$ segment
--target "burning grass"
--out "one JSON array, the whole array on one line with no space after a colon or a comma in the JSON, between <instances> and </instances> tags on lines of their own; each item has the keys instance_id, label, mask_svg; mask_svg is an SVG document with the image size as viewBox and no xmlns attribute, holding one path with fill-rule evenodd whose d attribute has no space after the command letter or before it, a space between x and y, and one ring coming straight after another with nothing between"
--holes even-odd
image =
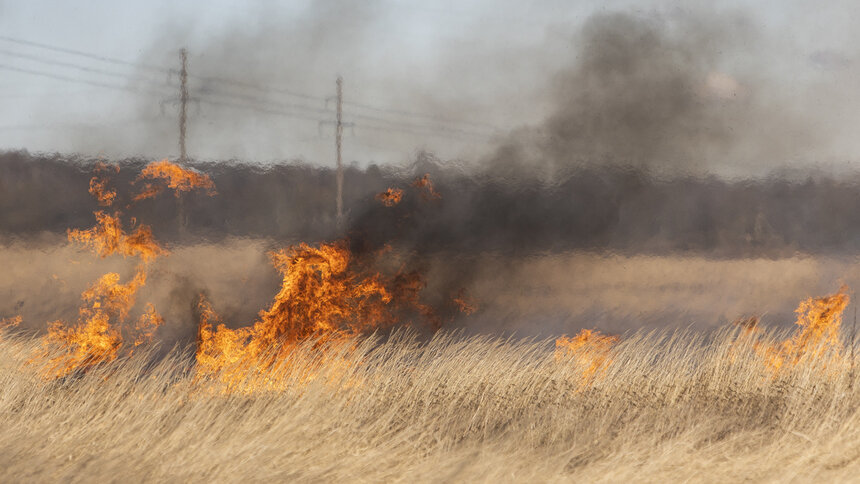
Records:
<instances>
[{"instance_id":1,"label":"burning grass","mask_svg":"<svg viewBox=\"0 0 860 484\"><path fill-rule=\"evenodd\" d=\"M762 365L751 344L738 351L738 329L728 329L707 342L694 333L635 334L612 346L612 362L601 377L582 387L582 364L557 360L549 342L521 342L482 337L464 338L443 332L424 344L400 332L385 341L355 337L335 344L313 339L285 348L281 365L266 374L280 382L273 391L223 394L216 376L194 372L194 358L180 352L155 361L145 351L95 368L72 379L49 381L22 369L37 343L11 335L0 339L0 409L5 419L0 431L0 474L5 482L48 481L155 480L428 481L451 480L538 481L576 479L586 481L852 480L860 468L856 450L860 444L860 392L848 359L839 359L836 379L803 361L780 372L778 378L762 378ZM247 372L248 383L257 385L262 373Z\"/></svg>"},{"instance_id":2,"label":"burning grass","mask_svg":"<svg viewBox=\"0 0 860 484\"><path fill-rule=\"evenodd\" d=\"M397 324L410 324L410 312L437 328L441 322L433 308L421 302L420 293L425 285L422 274L401 268L388 274L380 269L377 259L382 256L395 261L389 249L359 258L351 253L346 239L313 247L303 243L269 253L273 264L283 277L281 287L270 307L259 312L259 319L250 326L232 330L223 324L210 303L201 294L197 306L199 313L196 347L196 371L201 378L214 375L223 385L222 392L270 390L273 379L267 374L290 360L286 354L292 347L309 339L316 339L323 343L339 341ZM129 235L123 230L122 213L116 209L112 215L100 210L95 212L96 224L93 228L68 230L69 241L81 243L103 259L113 255L140 258L133 280L121 285L119 273L106 273L82 294L83 303L76 324L57 321L50 324L39 351L30 359L30 363L40 365L44 378L63 378L115 360L122 354L131 355L136 347L153 340L157 329L165 321L150 302L131 330L127 321L138 291L145 284L148 262L170 253L156 242L148 226L141 225ZM216 194L214 184L208 176L163 160L146 165L136 180L149 179L162 180L179 198L182 191L205 190L210 196ZM90 192L103 207L113 207L118 191L110 186L110 172L118 173L119 168L100 164L90 182ZM158 188L150 184L132 200L137 202L159 194ZM246 374L261 375L259 388L244 386ZM461 294L453 302L464 312L474 311ZM429 177L425 176L423 188L435 194ZM39 363L53 349L62 353Z\"/></svg>"},{"instance_id":3,"label":"burning grass","mask_svg":"<svg viewBox=\"0 0 860 484\"><path fill-rule=\"evenodd\" d=\"M156 358L155 336L164 319L152 304L132 318L139 289L146 284L149 262L167 254L144 224L126 234L120 210L107 211L120 196L101 167L89 190L105 210L96 211L94 228L70 230L68 236L101 257L118 256L139 259L132 277L106 272L82 292L78 321L51 323L45 336L33 340L13 333L20 316L0 321L0 413L0 476L5 481L188 481L338 481L342 480L401 481L622 481L851 479L860 469L860 414L853 348L846 349L841 324L849 299L845 288L832 295L802 301L797 310L796 330L790 336L765 331L754 317L710 336L690 332L634 334L624 338L589 330L549 343L462 336L441 331L423 343L408 330L409 323L425 323L438 330L442 320L421 300L422 274L384 266L378 259L396 260L388 251L358 257L345 241L296 245L268 254L282 278L280 289L252 323L238 328L225 324L205 296L197 298L197 340L192 348ZM161 161L146 168L140 178L164 181L176 194L197 188L215 194L207 176ZM477 304L462 290L452 296L452 303L467 315L477 310ZM440 199L427 175L414 183L426 201ZM152 184L134 198L140 201L159 192ZM401 325L384 339L373 332Z\"/></svg>"},{"instance_id":4,"label":"burning grass","mask_svg":"<svg viewBox=\"0 0 860 484\"><path fill-rule=\"evenodd\" d=\"M196 371L202 375L217 375L217 379L223 382L225 391L232 391L237 382L245 381L245 373L264 374L264 389L270 388L270 379L265 374L289 359L286 353L294 346L305 341L315 339L322 343L341 342L352 337L405 322L401 319L411 310L428 315L432 310L418 301L423 282L414 274L397 273L391 276L365 268L356 262L344 241L313 247L303 244L270 253L273 263L283 276L281 288L268 309L259 312L259 319L251 326L232 330L223 324L208 301L201 299L198 305L200 315L196 356ZM242 385L242 391L254 391L246 385Z\"/></svg>"}]
</instances>

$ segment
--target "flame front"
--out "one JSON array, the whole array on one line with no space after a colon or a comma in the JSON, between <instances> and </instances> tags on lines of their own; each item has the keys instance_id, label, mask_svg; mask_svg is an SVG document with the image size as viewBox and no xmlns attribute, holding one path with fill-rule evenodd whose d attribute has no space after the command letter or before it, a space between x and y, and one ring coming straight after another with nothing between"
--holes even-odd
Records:
<instances>
[{"instance_id":1,"label":"flame front","mask_svg":"<svg viewBox=\"0 0 860 484\"><path fill-rule=\"evenodd\" d=\"M328 349L354 345L354 336L419 319L437 330L442 322L431 307L421 302L421 293L426 284L419 272L377 270L379 260L393 261L391 245L359 256L352 253L346 240L312 246L304 243L269 253L274 266L282 276L281 285L270 306L260 312L252 325L233 329L224 324L205 297L197 303L198 316L196 378L216 384L220 392L245 392L282 388L286 381L274 370L289 367L294 348L309 341L329 366L345 368ZM120 273L105 273L81 294L82 303L75 323L52 322L38 352L29 361L43 365L45 377L61 378L114 360L153 340L164 320L150 302L137 318L130 318L139 289L146 284L148 263L169 252L155 241L150 227L132 222L133 232L125 232L121 213L107 208L94 212L96 223L92 228L68 230L68 240L81 243L101 257L116 255L140 259L134 274L125 283ZM797 309L796 332L784 341L772 342L756 338L751 346L757 358L775 372L805 362L826 366L845 353L840 338L842 315L850 300L844 287L834 295L803 300ZM572 337L563 336L555 341L554 360L576 365L584 386L605 375L620 337L585 329ZM137 178L161 181L177 195L198 188L214 195L214 184L208 176L184 169L165 160L149 164ZM89 190L102 207L113 207L118 195L110 186L103 166L90 181ZM441 198L427 174L412 183L426 201ZM459 311L471 315L478 307L462 289L450 299ZM375 197L388 207L401 202L404 190L391 188ZM741 323L745 337L760 336L757 318L750 318ZM134 199L150 198L166 188L150 182ZM0 328L20 323L20 317L0 321Z\"/></svg>"},{"instance_id":2,"label":"flame front","mask_svg":"<svg viewBox=\"0 0 860 484\"><path fill-rule=\"evenodd\" d=\"M572 361L581 369L583 384L590 382L597 376L604 373L608 365L612 364L611 351L620 340L618 336L602 334L595 330L583 329L573 337L562 336L555 341L555 360L560 361Z\"/></svg>"},{"instance_id":3,"label":"flame front","mask_svg":"<svg viewBox=\"0 0 860 484\"><path fill-rule=\"evenodd\" d=\"M838 360L844 348L840 338L840 330L842 322L842 314L850 302L846 287L843 286L837 293L819 298L809 298L801 302L795 311L797 318L795 323L798 327L791 338L782 342L754 341L752 347L768 368L776 372L784 368L793 367L802 362L809 362L825 366ZM742 327L744 337L749 338L760 335L759 320L755 318L748 318L736 323Z\"/></svg>"},{"instance_id":4,"label":"flame front","mask_svg":"<svg viewBox=\"0 0 860 484\"><path fill-rule=\"evenodd\" d=\"M46 376L60 378L76 371L86 370L98 364L112 361L117 357L124 340L119 326L125 322L134 303L137 290L145 284L146 276L140 268L132 280L125 284L120 284L120 275L116 273L107 273L81 294L85 304L80 308L77 324L69 325L62 321L56 321L51 324L43 342L42 352L36 356L44 358L48 354L47 364L41 369ZM138 326L143 334L151 334L155 330L147 325L152 323L159 324L160 316L151 308L155 319ZM53 355L52 351L58 347L63 351L58 355ZM33 358L30 362L35 362L39 358Z\"/></svg>"},{"instance_id":5,"label":"flame front","mask_svg":"<svg viewBox=\"0 0 860 484\"><path fill-rule=\"evenodd\" d=\"M125 326L134 305L137 292L146 282L146 269L149 262L169 252L155 241L149 226L139 225L131 234L124 231L119 210L111 213L102 210L94 212L96 225L88 229L74 229L67 232L70 241L82 243L102 258L114 255L139 258L140 262L131 281L120 284L121 275L112 272L103 275L82 294L82 303L77 320L73 325L59 320L50 324L39 351L29 360L31 364L41 364L44 377L59 378L115 360L125 346L129 355L136 347L153 340L157 329L165 321L150 302L131 328ZM214 184L207 176L184 170L165 161L147 165L140 177L166 178L168 186L178 192L202 188L214 194ZM96 165L96 175L90 180L89 191L103 207L113 206L117 196L116 191L108 188L109 180L104 174L109 168L105 165ZM133 341L133 345L124 345L126 340ZM114 167L114 173L120 168Z\"/></svg>"},{"instance_id":6,"label":"flame front","mask_svg":"<svg viewBox=\"0 0 860 484\"><path fill-rule=\"evenodd\" d=\"M260 312L258 320L250 327L231 329L222 324L209 303L203 298L199 304L200 322L198 333L197 372L200 377L208 376L227 385L228 390L247 380L248 375L264 373L286 359L291 348L298 343L311 339L327 344L348 341L351 337L370 330L388 327L398 322L402 313L411 309L429 317L430 309L420 303L418 293L423 287L423 281L407 273L389 277L365 269L352 257L345 241L312 246L304 244L270 253L273 263L283 276L280 290L269 308Z\"/></svg>"},{"instance_id":7,"label":"flame front","mask_svg":"<svg viewBox=\"0 0 860 484\"><path fill-rule=\"evenodd\" d=\"M183 168L165 159L147 165L138 176L138 180L149 179L166 181L166 186L174 191L175 196L179 197L181 193L199 189L205 190L208 195L212 196L216 194L215 185L211 178L207 175ZM162 191L161 186L147 183L142 192L135 196L132 200L137 201L153 197Z\"/></svg>"}]
</instances>

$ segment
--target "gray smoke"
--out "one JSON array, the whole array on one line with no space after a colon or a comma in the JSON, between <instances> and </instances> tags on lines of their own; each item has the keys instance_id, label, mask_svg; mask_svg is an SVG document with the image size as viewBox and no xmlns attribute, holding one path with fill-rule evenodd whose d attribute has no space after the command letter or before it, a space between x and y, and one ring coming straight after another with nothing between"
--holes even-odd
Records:
<instances>
[{"instance_id":1,"label":"gray smoke","mask_svg":"<svg viewBox=\"0 0 860 484\"><path fill-rule=\"evenodd\" d=\"M512 52L493 46L464 47L443 39L420 56L420 61L397 47L399 37L411 36L389 11L389 1L354 2L341 0L312 1L305 10L285 16L283 9L261 3L247 6L245 16L215 30L200 32L179 23L162 31L138 60L145 65L178 66L178 47L189 48L189 93L192 99L188 124L188 148L190 157L222 159L228 158L263 160L301 159L313 164L328 164L334 161L333 125L335 80L338 75L344 76L344 116L348 124L344 143L346 161L355 160L364 165L371 161L400 162L418 147L443 151L449 156L485 149L503 110L497 99L518 97L515 106L531 106L536 96L510 83L514 80L534 85L536 68L529 62L522 63L525 72L502 79L499 74L515 58L529 58L522 48ZM175 100L166 94L166 103L147 97L139 98L138 112L141 117L163 120L151 128L135 132L136 139L125 139L136 152L154 156L176 153ZM464 129L447 125L447 119L466 122ZM421 116L403 115L404 110ZM139 75L151 75L144 68ZM383 110L367 109L364 104Z\"/></svg>"},{"instance_id":2,"label":"gray smoke","mask_svg":"<svg viewBox=\"0 0 860 484\"><path fill-rule=\"evenodd\" d=\"M756 45L763 42L750 18L742 14L702 16L683 14L666 17L648 17L619 13L597 15L589 19L570 43L571 63L554 75L549 91L555 108L541 125L521 130L484 161L487 169L515 178L538 167L550 178L575 167L586 165L628 165L666 176L717 173L763 174L794 159L818 156L828 135L815 127L814 113L804 112L802 117L795 109L804 103L789 98L779 80L768 76L774 67L767 64L767 59L758 59L751 71L744 67L744 59L756 55Z\"/></svg>"},{"instance_id":3,"label":"gray smoke","mask_svg":"<svg viewBox=\"0 0 860 484\"><path fill-rule=\"evenodd\" d=\"M541 167L546 178L573 165L620 163L662 171L761 177L776 167L851 159L858 147L850 130L858 102L852 79L857 75L850 42L834 49L833 42L807 38L819 28L802 23L791 40L772 27L773 20L754 6L739 12L728 7L678 6L595 14L592 7L542 2L516 23L502 22L498 17L516 17L523 7L510 4L483 5L485 15L468 17L441 8L408 6L386 1L359 2L324 0L288 8L260 2L246 4L233 18L214 25L192 16L166 20L136 61L142 66L127 87L144 91L91 98L87 106L103 106L105 127L85 112L64 122L79 127L67 132L51 132L33 145L120 158L135 154L151 157L178 156L179 48L189 49L188 151L191 158L264 162L292 160L327 166L334 163L333 102L336 76L344 76L346 135L343 155L361 166L407 162L417 148L434 152L444 159L460 158L469 166L481 158L498 173ZM35 122L52 117L58 103L47 97L27 116ZM174 69L170 74L151 66Z\"/></svg>"}]
</instances>

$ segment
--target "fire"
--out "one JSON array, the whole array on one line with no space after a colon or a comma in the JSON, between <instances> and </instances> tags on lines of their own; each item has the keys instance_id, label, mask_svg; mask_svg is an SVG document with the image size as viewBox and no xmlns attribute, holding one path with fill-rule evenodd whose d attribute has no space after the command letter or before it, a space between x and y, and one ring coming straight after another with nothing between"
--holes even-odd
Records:
<instances>
[{"instance_id":1,"label":"fire","mask_svg":"<svg viewBox=\"0 0 860 484\"><path fill-rule=\"evenodd\" d=\"M214 182L207 175L183 168L166 159L148 164L136 179L140 180L147 179L162 180L166 182L168 188L173 189L175 196L179 197L181 193L199 189L205 190L208 195L212 196L216 194ZM162 187L147 183L143 191L132 199L137 201L153 197L162 191Z\"/></svg>"},{"instance_id":2,"label":"fire","mask_svg":"<svg viewBox=\"0 0 860 484\"><path fill-rule=\"evenodd\" d=\"M149 198L153 198L159 194L164 190L163 186L150 183L146 183L143 190L141 192L134 196L132 200L135 202Z\"/></svg>"},{"instance_id":3,"label":"fire","mask_svg":"<svg viewBox=\"0 0 860 484\"><path fill-rule=\"evenodd\" d=\"M100 205L106 207L112 205L117 197L117 193L115 189L108 188L109 180L107 176L100 175L109 171L112 171L117 174L120 168L116 165L110 165L100 162L95 165L96 176L92 177L89 183L89 193L98 201Z\"/></svg>"},{"instance_id":4,"label":"fire","mask_svg":"<svg viewBox=\"0 0 860 484\"><path fill-rule=\"evenodd\" d=\"M387 207L391 207L395 206L401 202L403 197L403 190L396 188L389 188L385 191L378 194L374 197Z\"/></svg>"},{"instance_id":5,"label":"fire","mask_svg":"<svg viewBox=\"0 0 860 484\"><path fill-rule=\"evenodd\" d=\"M602 334L595 330L582 329L575 337L562 336L555 341L555 357L556 361L571 360L582 369L582 375L584 383L590 381L596 376L603 373L611 362L611 349L621 340L618 336Z\"/></svg>"},{"instance_id":6,"label":"fire","mask_svg":"<svg viewBox=\"0 0 860 484\"><path fill-rule=\"evenodd\" d=\"M93 177L90 182L89 189L89 193L95 197L101 206L108 206L112 205L117 195L116 191L107 187L107 180L103 178Z\"/></svg>"},{"instance_id":7,"label":"fire","mask_svg":"<svg viewBox=\"0 0 860 484\"><path fill-rule=\"evenodd\" d=\"M432 182L429 174L425 174L412 182L410 186L420 191L421 198L426 201L433 200L437 200L441 199L441 194L436 191ZM392 207L398 205L402 200L404 196L404 189L389 187L388 189L375 195L375 199L379 201L386 207Z\"/></svg>"},{"instance_id":8,"label":"fire","mask_svg":"<svg viewBox=\"0 0 860 484\"><path fill-rule=\"evenodd\" d=\"M198 376L209 376L226 384L229 390L247 379L250 370L263 373L286 359L290 349L300 342L312 340L327 344L349 341L351 337L376 329L388 327L398 322L403 314L409 310L416 311L426 318L432 315L430 308L419 303L419 293L424 283L412 273L388 276L370 271L352 256L345 241L320 244L318 248L303 244L270 253L273 263L283 276L281 288L270 307L260 312L258 320L250 327L231 329L222 324L209 303L202 299L199 305L200 321L198 332L197 368Z\"/></svg>"},{"instance_id":9,"label":"fire","mask_svg":"<svg viewBox=\"0 0 860 484\"><path fill-rule=\"evenodd\" d=\"M752 344L754 350L767 366L776 372L783 368L795 366L802 362L812 362L826 366L832 360L838 358L844 348L839 335L842 322L842 314L850 302L846 287L843 286L837 293L819 298L809 298L801 302L795 311L797 318L795 323L798 327L790 339L779 342L756 341ZM745 336L750 337L759 334L758 318L748 318L736 323L743 327Z\"/></svg>"},{"instance_id":10,"label":"fire","mask_svg":"<svg viewBox=\"0 0 860 484\"><path fill-rule=\"evenodd\" d=\"M30 359L30 363L45 362L41 371L48 378L60 378L115 360L122 351L132 354L133 348L152 341L156 331L165 321L150 302L133 325L126 324L135 302L137 292L146 282L147 263L169 252L155 241L149 226L140 225L129 234L124 231L120 212L95 211L96 225L88 229L68 230L68 240L81 243L103 258L113 255L139 258L141 262L131 280L124 284L120 283L121 275L112 272L105 274L81 294L82 302L77 320L73 325L62 321L53 321L42 341L41 349ZM140 177L166 178L169 186L179 192L201 187L214 194L214 185L207 176L184 170L165 161L146 166ZM97 174L90 181L89 190L102 206L112 206L117 196L116 190L108 189L109 179L101 174L107 170L106 165L97 165ZM132 225L137 225L133 218Z\"/></svg>"},{"instance_id":11,"label":"fire","mask_svg":"<svg viewBox=\"0 0 860 484\"><path fill-rule=\"evenodd\" d=\"M416 188L421 189L421 195L424 200L437 200L442 198L440 193L436 191L428 173L422 176L415 180L411 185Z\"/></svg>"},{"instance_id":12,"label":"fire","mask_svg":"<svg viewBox=\"0 0 860 484\"><path fill-rule=\"evenodd\" d=\"M142 224L132 234L126 234L123 229L118 211L112 215L102 211L98 211L94 213L97 221L96 226L86 230L74 229L68 231L69 240L79 242L91 248L94 252L103 257L115 254L132 257L136 256L147 262L161 255L165 255L168 252L155 242L150 227Z\"/></svg>"},{"instance_id":13,"label":"fire","mask_svg":"<svg viewBox=\"0 0 860 484\"><path fill-rule=\"evenodd\" d=\"M16 316L0 319L0 330L17 327L22 323L23 319L21 315L16 315Z\"/></svg>"},{"instance_id":14,"label":"fire","mask_svg":"<svg viewBox=\"0 0 860 484\"><path fill-rule=\"evenodd\" d=\"M461 289L453 299L454 304L456 305L459 311L466 315L470 315L477 311L479 305L472 298L467 295L465 289Z\"/></svg>"},{"instance_id":15,"label":"fire","mask_svg":"<svg viewBox=\"0 0 860 484\"><path fill-rule=\"evenodd\" d=\"M134 346L138 346L152 342L155 336L155 332L164 322L164 318L159 315L152 303L147 303L145 310L136 323L134 328L137 335L134 342Z\"/></svg>"},{"instance_id":16,"label":"fire","mask_svg":"<svg viewBox=\"0 0 860 484\"><path fill-rule=\"evenodd\" d=\"M805 357L818 358L831 348L839 352L842 346L839 336L842 319L842 314L850 302L846 287L842 287L836 294L819 298L810 298L802 302L795 312L798 317L795 324L800 327L795 335L788 344L788 349L795 363Z\"/></svg>"},{"instance_id":17,"label":"fire","mask_svg":"<svg viewBox=\"0 0 860 484\"><path fill-rule=\"evenodd\" d=\"M116 273L107 273L81 294L84 305L80 308L77 324L71 326L61 320L51 323L48 333L43 340L41 356L52 355L52 350L58 347L62 350L60 354L49 357L47 364L42 370L46 376L56 378L64 377L76 371L86 370L96 365L116 359L124 341L120 325L125 322L134 303L137 290L145 284L147 275L140 269L127 284L120 284L120 275ZM150 305L135 327L141 342L151 338L156 328L163 320ZM30 362L35 362L37 358L33 358Z\"/></svg>"}]
</instances>

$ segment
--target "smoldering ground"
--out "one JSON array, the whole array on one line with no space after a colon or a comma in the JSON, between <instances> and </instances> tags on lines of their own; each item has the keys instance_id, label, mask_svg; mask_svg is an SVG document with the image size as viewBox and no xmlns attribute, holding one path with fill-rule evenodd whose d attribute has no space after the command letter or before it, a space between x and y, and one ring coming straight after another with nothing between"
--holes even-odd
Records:
<instances>
[{"instance_id":1,"label":"smoldering ground","mask_svg":"<svg viewBox=\"0 0 860 484\"><path fill-rule=\"evenodd\" d=\"M544 334L597 326L614 332L638 326L711 325L750 313L774 315L777 322L789 321L794 302L853 280L843 263L858 251L860 199L855 176L785 172L769 177L731 179L708 174L727 167L755 174L798 156L812 158L827 151L829 135L815 128L816 112L796 113L804 101L781 102L779 85L770 90L759 71L725 73L734 53L757 41L756 28L743 16L653 18L614 13L592 17L571 40L569 55L549 77L550 110L544 122L506 135L492 153L473 161L443 162L421 151L402 167L347 168L344 197L349 225L338 230L333 214L334 178L332 170L298 163L263 166L244 163L193 162L192 166L211 175L219 193L216 197L190 195L183 201L188 230L180 233L175 199L168 195L128 207L127 215L152 226L156 238L171 245L174 254L160 261L139 300L153 300L169 322L162 330L166 340L186 340L193 335L193 295L206 291L225 319L240 325L252 319L276 291L278 276L265 259L266 248L302 241L314 242L347 236L356 254L375 252L388 243L405 256L405 266L426 273L429 297L444 300L465 289L481 308L472 316L448 322L451 327L466 326L469 330ZM2 315L21 314L32 328L56 318L73 319L80 291L110 264L128 273L128 261L95 261L84 271L75 249L62 243L39 245L33 239L91 225L96 204L86 193L93 160L6 152L0 160L0 225L9 261ZM128 203L129 186L145 161L127 159L113 182ZM384 207L373 196L389 187L405 189L405 200L393 207ZM412 181L428 172L441 199L425 198ZM255 34L242 41L256 46L262 39ZM229 65L215 55L205 65ZM197 139L221 138L201 131Z\"/></svg>"}]
</instances>

